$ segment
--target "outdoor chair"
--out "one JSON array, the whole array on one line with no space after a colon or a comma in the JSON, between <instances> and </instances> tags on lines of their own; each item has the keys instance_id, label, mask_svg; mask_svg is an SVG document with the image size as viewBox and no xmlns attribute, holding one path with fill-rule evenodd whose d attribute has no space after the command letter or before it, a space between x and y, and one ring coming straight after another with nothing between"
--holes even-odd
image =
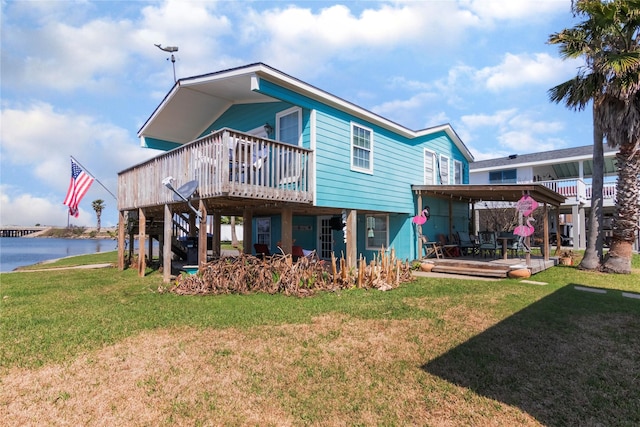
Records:
<instances>
[{"instance_id":1,"label":"outdoor chair","mask_svg":"<svg viewBox=\"0 0 640 427\"><path fill-rule=\"evenodd\" d=\"M479 253L485 257L489 254L494 257L496 256L496 252L498 249L497 241L495 232L491 231L485 231L479 233L479 244L478 249Z\"/></svg>"},{"instance_id":2,"label":"outdoor chair","mask_svg":"<svg viewBox=\"0 0 640 427\"><path fill-rule=\"evenodd\" d=\"M457 244L453 244L448 242L446 236L443 234L438 234L437 239L438 237L438 243L442 250L444 257L455 257L460 256L460 252L459 248Z\"/></svg>"},{"instance_id":3,"label":"outdoor chair","mask_svg":"<svg viewBox=\"0 0 640 427\"><path fill-rule=\"evenodd\" d=\"M459 231L457 232L458 240L458 246L463 254L467 254L471 253L474 257L477 251L477 245L474 238L471 238L468 232L463 232Z\"/></svg>"},{"instance_id":4,"label":"outdoor chair","mask_svg":"<svg viewBox=\"0 0 640 427\"><path fill-rule=\"evenodd\" d=\"M256 254L257 257L263 258L271 256L271 254L268 245L264 244L253 244Z\"/></svg>"},{"instance_id":5,"label":"outdoor chair","mask_svg":"<svg viewBox=\"0 0 640 427\"><path fill-rule=\"evenodd\" d=\"M424 258L428 258L435 257L439 259L444 257L441 247L438 242L434 241L430 241L425 235L421 236L422 245L425 251L425 255Z\"/></svg>"}]
</instances>

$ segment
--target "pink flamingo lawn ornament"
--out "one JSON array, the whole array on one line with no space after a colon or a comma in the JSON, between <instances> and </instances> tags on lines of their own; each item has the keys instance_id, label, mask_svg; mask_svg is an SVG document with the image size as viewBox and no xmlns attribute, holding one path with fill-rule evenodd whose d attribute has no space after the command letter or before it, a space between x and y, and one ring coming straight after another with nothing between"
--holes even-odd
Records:
<instances>
[{"instance_id":1,"label":"pink flamingo lawn ornament","mask_svg":"<svg viewBox=\"0 0 640 427\"><path fill-rule=\"evenodd\" d=\"M533 217L529 216L538 206L538 202L527 194L526 194L516 203L516 208L526 219L526 224L517 226L513 231L513 234L520 236L519 239L518 244L524 247L525 251L530 252L530 248L524 238L534 235L535 229L531 222L536 220Z\"/></svg>"},{"instance_id":2,"label":"pink flamingo lawn ornament","mask_svg":"<svg viewBox=\"0 0 640 427\"><path fill-rule=\"evenodd\" d=\"M526 225L520 225L516 227L513 231L513 234L520 236L525 237L533 235L535 230L534 226L529 223L536 220L532 217L528 217L526 220Z\"/></svg>"},{"instance_id":3,"label":"pink flamingo lawn ornament","mask_svg":"<svg viewBox=\"0 0 640 427\"><path fill-rule=\"evenodd\" d=\"M421 225L425 224L428 220L430 216L429 208L428 206L424 208L420 214L413 217L412 221L414 224Z\"/></svg>"}]
</instances>

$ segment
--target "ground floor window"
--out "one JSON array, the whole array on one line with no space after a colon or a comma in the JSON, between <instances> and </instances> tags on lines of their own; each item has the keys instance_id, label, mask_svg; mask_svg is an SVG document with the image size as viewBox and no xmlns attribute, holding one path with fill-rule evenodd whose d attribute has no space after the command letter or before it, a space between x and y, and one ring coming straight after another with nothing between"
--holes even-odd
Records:
<instances>
[{"instance_id":1,"label":"ground floor window","mask_svg":"<svg viewBox=\"0 0 640 427\"><path fill-rule=\"evenodd\" d=\"M366 215L366 250L378 250L383 247L388 248L388 215Z\"/></svg>"},{"instance_id":2,"label":"ground floor window","mask_svg":"<svg viewBox=\"0 0 640 427\"><path fill-rule=\"evenodd\" d=\"M256 243L261 244L265 244L270 246L271 242L271 222L270 218L264 217L266 218L256 218L256 231L257 229Z\"/></svg>"}]
</instances>

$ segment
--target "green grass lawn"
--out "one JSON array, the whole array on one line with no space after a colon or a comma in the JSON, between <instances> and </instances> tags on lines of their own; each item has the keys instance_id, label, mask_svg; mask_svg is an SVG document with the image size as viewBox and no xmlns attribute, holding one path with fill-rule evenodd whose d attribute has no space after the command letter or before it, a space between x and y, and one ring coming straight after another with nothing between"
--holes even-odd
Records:
<instances>
[{"instance_id":1,"label":"green grass lawn","mask_svg":"<svg viewBox=\"0 0 640 427\"><path fill-rule=\"evenodd\" d=\"M278 295L179 296L157 291L162 285L161 275L152 271L140 278L134 269L63 270L0 274L0 415L12 425L35 423L107 424L272 425L640 425L640 299L622 298L622 292L640 293L640 256L634 255L634 275L619 276L580 271L574 267L558 266L533 276L530 280L548 283L542 287L510 279L493 281L422 278L389 292L350 290L300 299ZM115 252L70 258L46 265L50 267L115 261ZM577 291L574 286L607 289L606 294Z\"/></svg>"}]
</instances>

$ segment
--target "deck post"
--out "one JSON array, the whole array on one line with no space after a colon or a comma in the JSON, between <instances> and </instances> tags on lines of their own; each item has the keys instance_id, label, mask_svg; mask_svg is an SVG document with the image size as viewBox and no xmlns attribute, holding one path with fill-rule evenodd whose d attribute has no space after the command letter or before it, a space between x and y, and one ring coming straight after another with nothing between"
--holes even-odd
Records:
<instances>
[{"instance_id":1,"label":"deck post","mask_svg":"<svg viewBox=\"0 0 640 427\"><path fill-rule=\"evenodd\" d=\"M139 208L139 230L138 241L139 239L138 248L138 274L140 277L144 277L146 269L145 243L146 241L146 216L144 210L141 208Z\"/></svg>"},{"instance_id":2,"label":"deck post","mask_svg":"<svg viewBox=\"0 0 640 427\"><path fill-rule=\"evenodd\" d=\"M283 207L281 214L282 225L281 223L281 237L280 241L282 250L287 254L292 254L293 238L293 230L292 217L293 219L292 209L289 207Z\"/></svg>"},{"instance_id":3,"label":"deck post","mask_svg":"<svg viewBox=\"0 0 640 427\"><path fill-rule=\"evenodd\" d=\"M347 234L346 251L346 263L348 268L356 267L357 253L357 210L349 209L347 210L346 227Z\"/></svg>"},{"instance_id":4,"label":"deck post","mask_svg":"<svg viewBox=\"0 0 640 427\"><path fill-rule=\"evenodd\" d=\"M543 240L543 246L544 250L543 253L543 257L544 261L549 261L549 254L550 250L549 243L549 223L548 204L545 202L543 206L543 233L544 231Z\"/></svg>"},{"instance_id":5,"label":"deck post","mask_svg":"<svg viewBox=\"0 0 640 427\"><path fill-rule=\"evenodd\" d=\"M244 254L252 254L252 233L253 211L249 208L245 208L243 212L243 250Z\"/></svg>"},{"instance_id":6,"label":"deck post","mask_svg":"<svg viewBox=\"0 0 640 427\"><path fill-rule=\"evenodd\" d=\"M213 222L214 220L213 228L212 249L213 257L217 258L221 256L221 218L222 216L219 210L215 210L213 216Z\"/></svg>"},{"instance_id":7,"label":"deck post","mask_svg":"<svg viewBox=\"0 0 640 427\"><path fill-rule=\"evenodd\" d=\"M163 244L162 248L163 256L163 283L169 283L170 281L172 270L172 249L171 251L172 241L173 217L169 204L164 204L164 215Z\"/></svg>"},{"instance_id":8,"label":"deck post","mask_svg":"<svg viewBox=\"0 0 640 427\"><path fill-rule=\"evenodd\" d=\"M202 198L199 203L199 210L201 214L200 219L198 235L198 266L202 268L207 261L207 220L207 211L206 206Z\"/></svg>"},{"instance_id":9,"label":"deck post","mask_svg":"<svg viewBox=\"0 0 640 427\"><path fill-rule=\"evenodd\" d=\"M124 211L119 211L118 218L118 270L124 270L125 238L125 218Z\"/></svg>"},{"instance_id":10,"label":"deck post","mask_svg":"<svg viewBox=\"0 0 640 427\"><path fill-rule=\"evenodd\" d=\"M416 259L419 259L418 260L422 258L422 245L421 238L422 230L421 225L417 225L416 232ZM422 194L418 191L417 204L418 206L417 213L420 214L422 210Z\"/></svg>"}]
</instances>

